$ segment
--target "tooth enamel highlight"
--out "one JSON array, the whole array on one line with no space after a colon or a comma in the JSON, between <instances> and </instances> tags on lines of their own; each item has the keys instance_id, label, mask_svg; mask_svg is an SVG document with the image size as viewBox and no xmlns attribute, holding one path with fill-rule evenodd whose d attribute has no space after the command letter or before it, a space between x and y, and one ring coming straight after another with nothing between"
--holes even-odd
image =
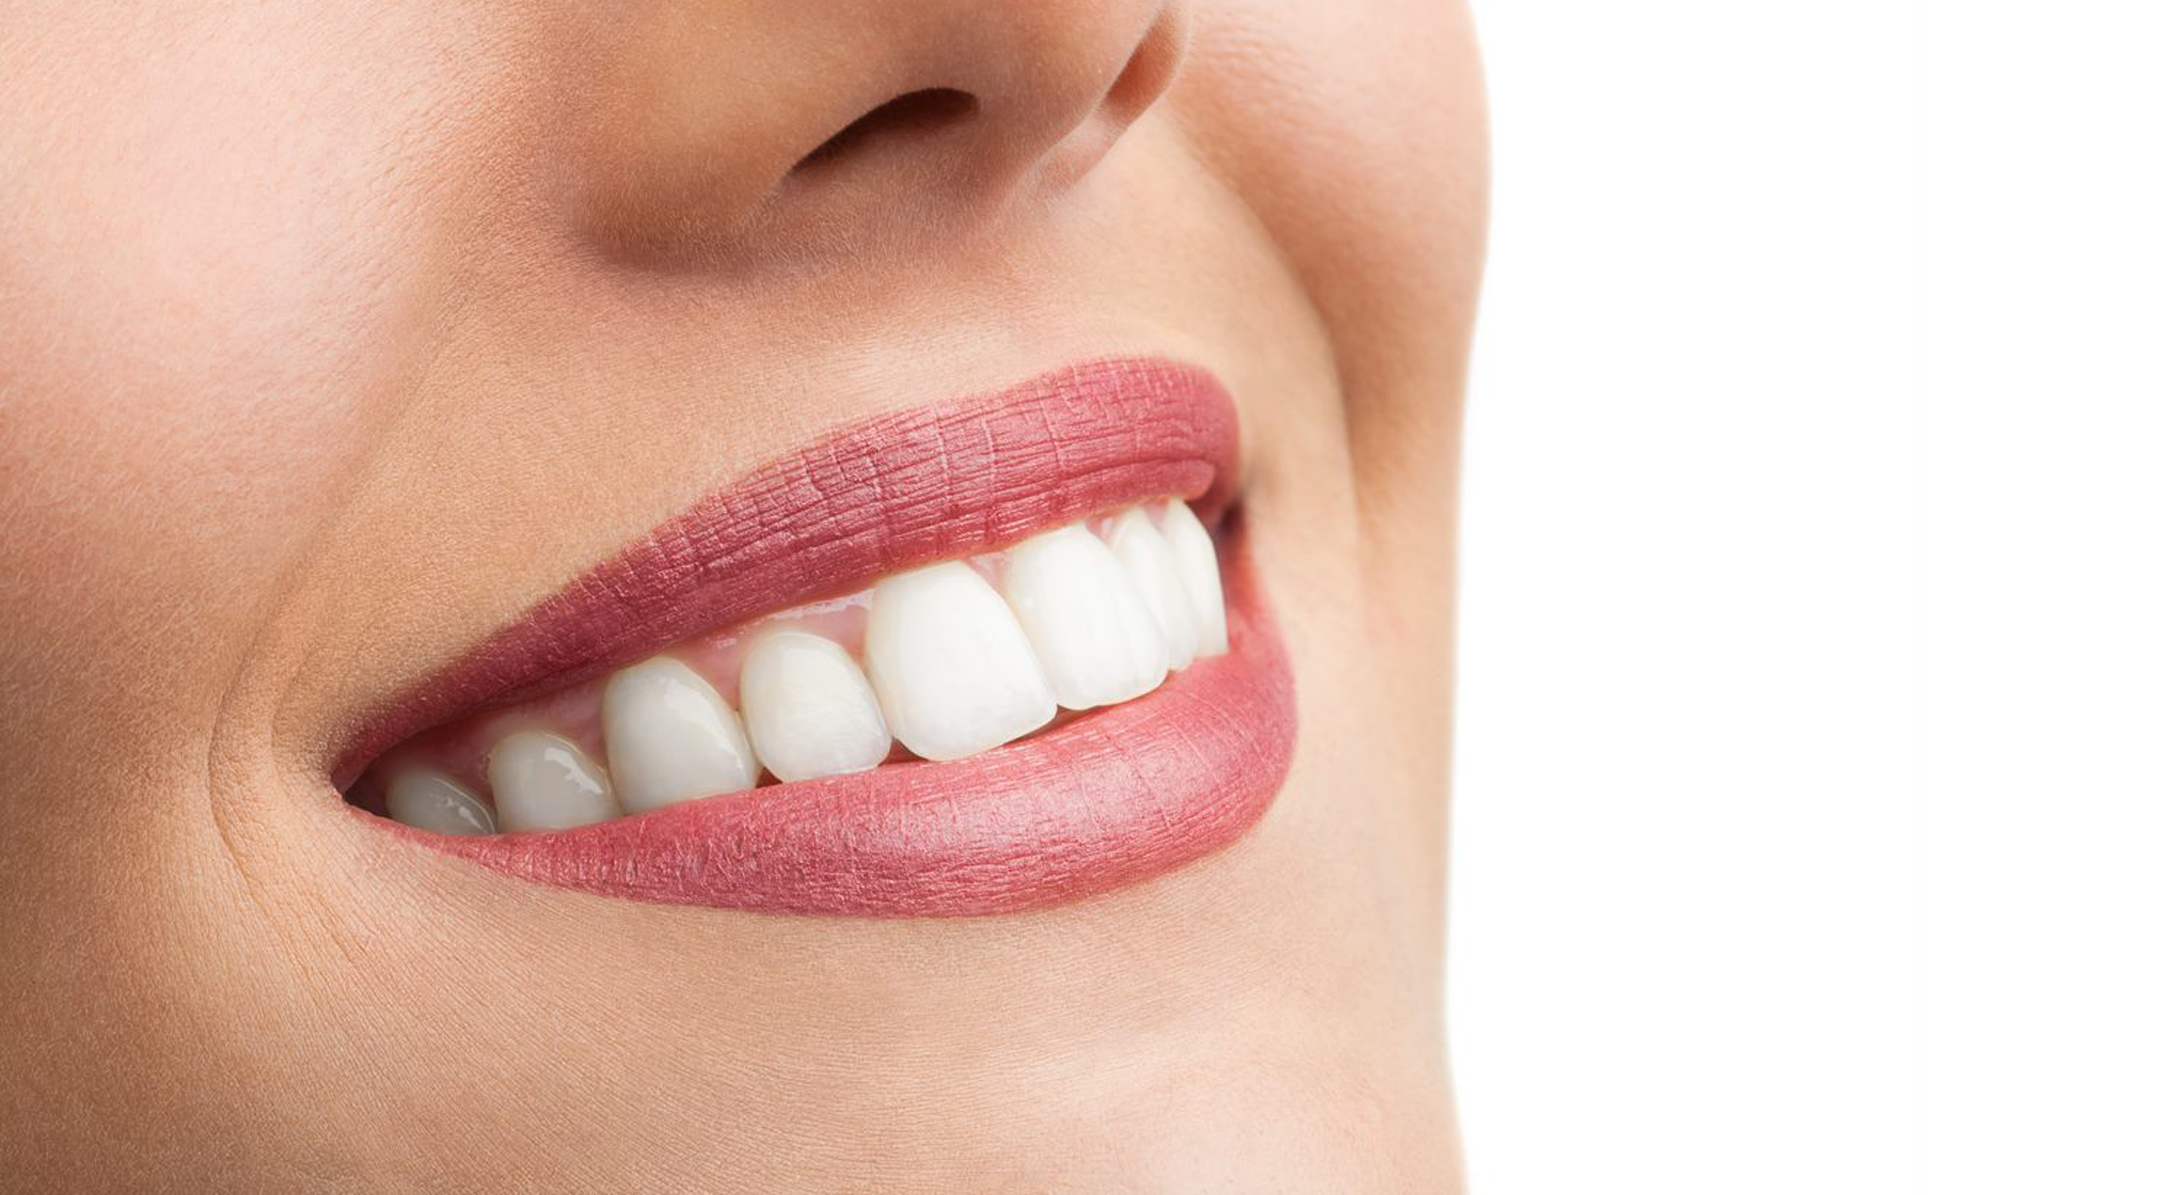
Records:
<instances>
[{"instance_id":1,"label":"tooth enamel highlight","mask_svg":"<svg viewBox=\"0 0 2163 1195\"><path fill-rule=\"evenodd\" d=\"M1196 654L1198 635L1193 605L1182 582L1168 544L1143 509L1133 507L1114 521L1107 535L1108 545L1133 581L1164 639L1168 667L1175 670L1187 666Z\"/></svg>"},{"instance_id":2,"label":"tooth enamel highlight","mask_svg":"<svg viewBox=\"0 0 2163 1195\"><path fill-rule=\"evenodd\" d=\"M637 813L696 798L751 788L758 779L759 763L737 715L704 678L680 661L663 655L614 673L603 692L601 713L609 770L617 798L627 812Z\"/></svg>"},{"instance_id":3,"label":"tooth enamel highlight","mask_svg":"<svg viewBox=\"0 0 2163 1195\"><path fill-rule=\"evenodd\" d=\"M751 646L742 664L739 694L750 737L767 769L784 782L866 771L884 761L890 752L891 736L868 679L852 657L835 641L807 632L784 630L764 634Z\"/></svg>"},{"instance_id":4,"label":"tooth enamel highlight","mask_svg":"<svg viewBox=\"0 0 2163 1195\"><path fill-rule=\"evenodd\" d=\"M1131 578L1105 544L1080 526L1070 526L1026 540L1007 554L1001 587L1044 671L1058 705L1076 711L1133 699L1154 689L1167 675L1167 651L1163 636Z\"/></svg>"},{"instance_id":5,"label":"tooth enamel highlight","mask_svg":"<svg viewBox=\"0 0 2163 1195\"><path fill-rule=\"evenodd\" d=\"M386 807L391 818L406 825L440 834L462 836L494 834L497 828L493 814L479 798L452 779L434 770L422 768L402 771L391 780L386 793Z\"/></svg>"},{"instance_id":6,"label":"tooth enamel highlight","mask_svg":"<svg viewBox=\"0 0 2163 1195\"><path fill-rule=\"evenodd\" d=\"M501 828L507 831L566 829L621 817L623 811L613 795L607 778L572 742L553 734L531 731L514 733L497 743L489 758L488 775Z\"/></svg>"},{"instance_id":7,"label":"tooth enamel highlight","mask_svg":"<svg viewBox=\"0 0 2163 1195\"><path fill-rule=\"evenodd\" d=\"M1163 532L1195 613L1198 636L1197 655L1208 656L1222 654L1228 650L1227 626L1215 544L1207 531L1183 501L1173 500L1166 505Z\"/></svg>"},{"instance_id":8,"label":"tooth enamel highlight","mask_svg":"<svg viewBox=\"0 0 2163 1195\"><path fill-rule=\"evenodd\" d=\"M917 756L933 760L953 760L1004 744L1049 722L1057 707L1043 671L1012 611L983 578L965 563L947 563L897 574L874 587L865 635L866 668L893 735Z\"/></svg>"}]
</instances>

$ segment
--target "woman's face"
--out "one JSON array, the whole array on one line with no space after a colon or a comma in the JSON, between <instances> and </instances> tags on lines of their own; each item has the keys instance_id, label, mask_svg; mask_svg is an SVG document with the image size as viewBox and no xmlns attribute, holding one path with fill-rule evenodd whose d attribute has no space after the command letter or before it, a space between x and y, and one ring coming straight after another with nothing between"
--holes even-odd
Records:
<instances>
[{"instance_id":1,"label":"woman's face","mask_svg":"<svg viewBox=\"0 0 2163 1195\"><path fill-rule=\"evenodd\" d=\"M0 810L0 1154L36 1188L1150 1189L1431 1187L1454 1168L1438 1004L1457 416L1483 236L1485 171L1478 64L1459 4L1258 0L827 0L821 3L16 3L0 41ZM879 770L693 802L586 830L533 830L604 768L631 801L623 744L644 733L687 758L713 745L649 706L609 722L609 671L669 648L752 717L732 635L773 611L971 556L991 582L943 569L930 613L878 645L898 584L833 623L903 744ZM1191 498L1221 555L1230 644L1181 664L1161 645L1154 693L1105 692L1103 622L1058 606L1102 579L1103 547L1038 554L1048 629L1031 624L1056 700L1103 707L948 763L906 763L959 724L916 707L975 675L946 648L1026 606L1009 543L1078 520L1121 561L1178 541L1160 498ZM523 837L431 838L379 818L388 770L425 755ZM510 777L501 730L557 730L556 752ZM1145 599L1151 635L1176 637L1142 570L1121 583ZM513 817L505 792L549 768L531 810ZM1136 548L1103 519L1141 505Z\"/></svg>"}]
</instances>

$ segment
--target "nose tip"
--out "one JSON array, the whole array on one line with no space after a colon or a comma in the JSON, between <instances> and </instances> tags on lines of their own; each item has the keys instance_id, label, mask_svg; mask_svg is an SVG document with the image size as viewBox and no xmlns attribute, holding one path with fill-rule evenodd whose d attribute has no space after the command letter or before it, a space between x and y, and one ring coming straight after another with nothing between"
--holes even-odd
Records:
<instances>
[{"instance_id":1,"label":"nose tip","mask_svg":"<svg viewBox=\"0 0 2163 1195\"><path fill-rule=\"evenodd\" d=\"M717 15L703 6L668 5L645 10L610 38L578 116L573 176L581 180L577 211L584 235L612 254L664 266L811 254L830 248L915 238L979 221L1022 192L1052 193L1084 175L1170 86L1185 45L1185 0L866 0L853 4L759 4Z\"/></svg>"},{"instance_id":2,"label":"nose tip","mask_svg":"<svg viewBox=\"0 0 2163 1195\"><path fill-rule=\"evenodd\" d=\"M947 69L974 84L986 117L981 139L967 164L983 188L996 190L1034 172L1065 182L1085 171L1169 87L1184 49L1186 22L1184 3L1085 3L1020 4L991 51L954 62Z\"/></svg>"}]
</instances>

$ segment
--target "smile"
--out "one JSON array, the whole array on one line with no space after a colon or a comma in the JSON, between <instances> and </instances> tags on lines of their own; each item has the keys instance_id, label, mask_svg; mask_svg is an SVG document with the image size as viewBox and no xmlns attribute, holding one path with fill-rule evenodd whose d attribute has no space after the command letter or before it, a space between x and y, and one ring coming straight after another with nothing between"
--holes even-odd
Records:
<instances>
[{"instance_id":1,"label":"smile","mask_svg":"<svg viewBox=\"0 0 2163 1195\"><path fill-rule=\"evenodd\" d=\"M524 880L616 898L780 912L906 916L992 913L1042 907L1147 879L1224 847L1262 817L1289 767L1295 733L1290 673L1249 560L1238 492L1236 409L1209 373L1172 362L1120 359L1077 365L992 395L878 417L838 432L709 495L502 629L368 723L345 753L340 785L348 802L403 839Z\"/></svg>"}]
</instances>

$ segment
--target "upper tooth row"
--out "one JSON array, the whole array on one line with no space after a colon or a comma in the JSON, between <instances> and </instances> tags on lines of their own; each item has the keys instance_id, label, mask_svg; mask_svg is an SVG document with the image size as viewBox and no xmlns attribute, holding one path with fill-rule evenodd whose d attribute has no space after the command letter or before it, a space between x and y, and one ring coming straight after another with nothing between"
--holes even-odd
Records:
<instances>
[{"instance_id":1,"label":"upper tooth row","mask_svg":"<svg viewBox=\"0 0 2163 1195\"><path fill-rule=\"evenodd\" d=\"M997 590L970 564L951 561L889 576L873 586L861 664L833 640L801 630L775 629L759 636L744 655L739 682L742 719L702 675L672 656L658 656L611 675L600 699L606 770L565 737L531 730L509 734L490 751L486 770L496 809L441 772L416 766L391 777L387 809L400 822L449 835L568 828L756 785L762 769L787 782L866 770L885 760L894 740L925 760L953 760L998 746L1044 726L1060 707L1082 710L1132 699L1157 687L1169 671L1227 649L1227 629L1214 543L1184 502L1171 501L1156 520L1140 506L1121 513L1100 536L1077 524L1039 535L1008 551Z\"/></svg>"}]
</instances>

